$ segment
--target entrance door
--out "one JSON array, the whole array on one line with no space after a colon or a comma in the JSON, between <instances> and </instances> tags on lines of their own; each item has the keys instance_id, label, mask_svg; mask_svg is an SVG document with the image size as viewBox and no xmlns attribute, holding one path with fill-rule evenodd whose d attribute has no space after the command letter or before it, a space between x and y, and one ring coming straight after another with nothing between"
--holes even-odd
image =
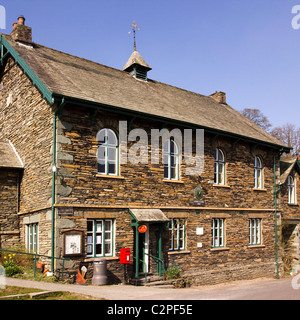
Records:
<instances>
[{"instance_id":1,"label":"entrance door","mask_svg":"<svg viewBox=\"0 0 300 320\"><path fill-rule=\"evenodd\" d=\"M139 272L148 273L149 271L149 224L147 224L147 231L144 233L140 233L139 236Z\"/></svg>"}]
</instances>

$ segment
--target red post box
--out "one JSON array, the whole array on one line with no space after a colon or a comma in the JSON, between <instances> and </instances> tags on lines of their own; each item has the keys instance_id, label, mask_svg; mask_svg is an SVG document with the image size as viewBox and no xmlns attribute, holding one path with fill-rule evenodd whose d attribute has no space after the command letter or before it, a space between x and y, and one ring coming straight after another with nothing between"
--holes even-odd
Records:
<instances>
[{"instance_id":1,"label":"red post box","mask_svg":"<svg viewBox=\"0 0 300 320\"><path fill-rule=\"evenodd\" d=\"M130 248L124 248L120 250L120 263L123 264L129 264L130 262Z\"/></svg>"}]
</instances>

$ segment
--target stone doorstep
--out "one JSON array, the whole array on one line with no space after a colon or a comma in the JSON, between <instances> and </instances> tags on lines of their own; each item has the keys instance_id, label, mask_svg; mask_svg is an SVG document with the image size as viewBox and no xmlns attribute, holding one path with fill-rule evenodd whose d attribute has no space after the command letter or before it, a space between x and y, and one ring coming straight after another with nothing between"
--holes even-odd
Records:
<instances>
[{"instance_id":1,"label":"stone doorstep","mask_svg":"<svg viewBox=\"0 0 300 320\"><path fill-rule=\"evenodd\" d=\"M5 296L0 297L0 301L2 299L9 299L21 297L25 296L29 296L31 299L35 297L46 295L58 292L61 292L59 291L41 291L43 292L39 292L29 293L21 294Z\"/></svg>"}]
</instances>

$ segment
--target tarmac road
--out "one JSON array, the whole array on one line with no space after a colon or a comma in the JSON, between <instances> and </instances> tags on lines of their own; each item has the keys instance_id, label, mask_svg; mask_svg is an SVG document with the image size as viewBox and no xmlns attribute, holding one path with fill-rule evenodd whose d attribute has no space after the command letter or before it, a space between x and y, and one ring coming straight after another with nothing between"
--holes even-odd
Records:
<instances>
[{"instance_id":1,"label":"tarmac road","mask_svg":"<svg viewBox=\"0 0 300 320\"><path fill-rule=\"evenodd\" d=\"M149 287L140 287L124 285L95 286L89 285L88 286L41 282L9 278L4 279L7 286L15 286L37 288L42 290L65 291L73 292L111 300L300 300L300 275L296 277L290 277L277 280L277 279L264 278L252 280L246 280L210 286L202 286L180 289Z\"/></svg>"}]
</instances>

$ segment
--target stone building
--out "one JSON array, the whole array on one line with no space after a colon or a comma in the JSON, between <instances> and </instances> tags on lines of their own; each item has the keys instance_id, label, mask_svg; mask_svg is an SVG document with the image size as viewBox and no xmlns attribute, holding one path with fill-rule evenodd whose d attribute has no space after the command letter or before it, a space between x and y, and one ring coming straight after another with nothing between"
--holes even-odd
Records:
<instances>
[{"instance_id":1,"label":"stone building","mask_svg":"<svg viewBox=\"0 0 300 320\"><path fill-rule=\"evenodd\" d=\"M280 161L280 181L278 186L279 200L279 207L281 210L281 229L280 236L281 234L282 251L284 271L290 273L295 273L300 271L300 263L299 265L300 255L300 212L299 207L300 191L299 187L300 183L300 164L299 159L295 158L288 159Z\"/></svg>"},{"instance_id":2,"label":"stone building","mask_svg":"<svg viewBox=\"0 0 300 320\"><path fill-rule=\"evenodd\" d=\"M280 175L280 155L290 149L226 104L226 94L220 91L208 96L191 92L149 79L150 67L135 49L122 71L118 70L34 43L31 38L31 28L25 25L22 16L9 36L1 34L0 142L11 153L7 158L17 166L1 165L0 212L1 247L11 245L13 238L30 250L52 257L67 257L71 259L65 266L69 273L74 273L84 263L90 275L95 259L106 258L110 283L123 281L124 277L137 278L143 273L160 273L173 264L180 265L182 276L196 284L215 283L229 280L271 276L282 270L282 262L275 245L276 230L280 233L281 210L274 197ZM125 268L120 262L120 250L130 248L130 262ZM50 268L55 271L61 270L61 263L51 258L48 262Z\"/></svg>"}]
</instances>

